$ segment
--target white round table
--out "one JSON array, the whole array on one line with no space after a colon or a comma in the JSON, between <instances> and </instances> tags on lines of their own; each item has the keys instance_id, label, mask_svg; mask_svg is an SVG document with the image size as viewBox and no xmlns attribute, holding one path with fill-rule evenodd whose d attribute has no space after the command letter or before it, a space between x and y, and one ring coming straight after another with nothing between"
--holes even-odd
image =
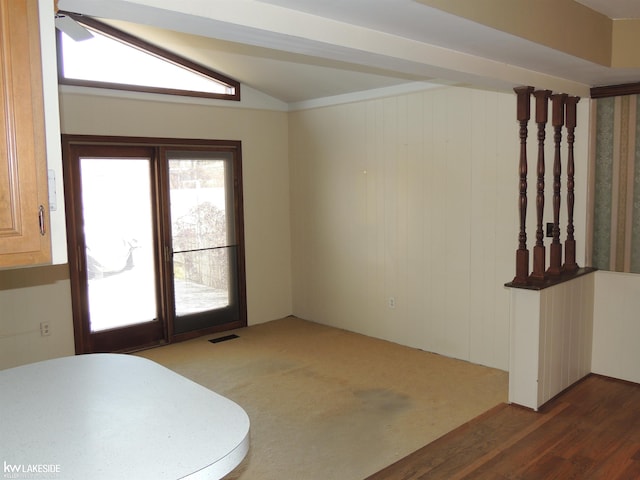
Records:
<instances>
[{"instance_id":1,"label":"white round table","mask_svg":"<svg viewBox=\"0 0 640 480\"><path fill-rule=\"evenodd\" d=\"M119 478L144 479L219 479L235 468L248 453L250 420L244 410L234 402L171 371L155 362L139 357L121 354L90 354L50 360L0 371L0 464L5 474L15 474L15 478L55 478L61 480L111 480Z\"/></svg>"}]
</instances>

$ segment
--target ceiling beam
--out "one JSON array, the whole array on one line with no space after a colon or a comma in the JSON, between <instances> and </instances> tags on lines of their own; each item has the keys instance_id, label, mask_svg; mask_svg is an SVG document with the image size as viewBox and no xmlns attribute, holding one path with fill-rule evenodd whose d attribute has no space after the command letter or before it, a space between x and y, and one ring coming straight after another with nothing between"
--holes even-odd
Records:
<instances>
[{"instance_id":1,"label":"ceiling beam","mask_svg":"<svg viewBox=\"0 0 640 480\"><path fill-rule=\"evenodd\" d=\"M640 42L640 19L612 19L573 0L422 0L416 0L420 3L551 48L606 67L621 68L640 68L640 51L637 47Z\"/></svg>"},{"instance_id":2,"label":"ceiling beam","mask_svg":"<svg viewBox=\"0 0 640 480\"><path fill-rule=\"evenodd\" d=\"M193 0L186 2L169 0L60 0L60 8L89 15L135 22L224 40L380 69L400 72L418 79L441 79L483 87L509 90L517 85L530 84L579 96L589 96L589 85L490 59L484 58L380 31L265 3L247 0Z\"/></svg>"}]
</instances>

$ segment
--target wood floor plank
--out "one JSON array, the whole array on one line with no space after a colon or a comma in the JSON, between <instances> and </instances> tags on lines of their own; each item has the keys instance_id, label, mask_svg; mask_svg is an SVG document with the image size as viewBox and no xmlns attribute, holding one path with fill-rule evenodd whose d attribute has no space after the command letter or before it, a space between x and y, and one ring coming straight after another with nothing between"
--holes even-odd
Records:
<instances>
[{"instance_id":1,"label":"wood floor plank","mask_svg":"<svg viewBox=\"0 0 640 480\"><path fill-rule=\"evenodd\" d=\"M640 479L640 461L634 459L633 461L628 463L625 467L620 473L614 480Z\"/></svg>"},{"instance_id":2,"label":"wood floor plank","mask_svg":"<svg viewBox=\"0 0 640 480\"><path fill-rule=\"evenodd\" d=\"M559 404L554 410L543 416L539 416L536 421L521 429L509 436L504 436L505 431L500 434L504 440L475 461L471 463L451 477L451 480L460 480L474 473L478 474L479 467L494 465L500 461L504 460L504 453L519 443L525 441L531 443L536 441L530 438L545 424L551 420L569 406L568 404ZM508 457L510 462L514 462L518 465L521 464L520 460L526 461L526 458L519 459L512 454Z\"/></svg>"},{"instance_id":3,"label":"wood floor plank","mask_svg":"<svg viewBox=\"0 0 640 480\"><path fill-rule=\"evenodd\" d=\"M536 412L513 405L500 405L390 466L371 476L368 480L402 479L459 480L525 480L618 479L623 480L640 478L640 385L591 374Z\"/></svg>"}]
</instances>

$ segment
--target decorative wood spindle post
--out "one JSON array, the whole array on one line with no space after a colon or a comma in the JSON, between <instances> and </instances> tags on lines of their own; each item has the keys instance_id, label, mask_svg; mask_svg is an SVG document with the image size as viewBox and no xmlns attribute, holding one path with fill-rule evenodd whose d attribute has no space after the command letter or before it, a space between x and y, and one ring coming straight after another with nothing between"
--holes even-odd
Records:
<instances>
[{"instance_id":1,"label":"decorative wood spindle post","mask_svg":"<svg viewBox=\"0 0 640 480\"><path fill-rule=\"evenodd\" d=\"M546 274L552 276L556 276L562 274L562 246L560 242L560 227L559 220L561 199L560 195L561 189L561 152L562 128L564 124L564 105L567 94L556 94L551 96L552 106L552 124L554 128L555 153L554 157L553 176L553 223L552 234L553 238L550 248L550 264Z\"/></svg>"},{"instance_id":2,"label":"decorative wood spindle post","mask_svg":"<svg viewBox=\"0 0 640 480\"><path fill-rule=\"evenodd\" d=\"M546 134L545 130L548 118L548 101L552 93L550 90L540 90L533 92L536 99L536 121L538 128L538 147L537 170L537 189L536 204L537 220L536 243L533 249L533 269L529 278L534 282L540 282L545 280L546 254L544 243L543 217L545 200L545 160L544 147Z\"/></svg>"},{"instance_id":3,"label":"decorative wood spindle post","mask_svg":"<svg viewBox=\"0 0 640 480\"><path fill-rule=\"evenodd\" d=\"M528 283L529 263L529 252L527 248L526 223L527 199L527 154L526 149L527 129L527 125L530 118L530 96L535 88L528 86L526 87L517 87L514 90L517 95L517 119L520 125L519 133L520 141L519 176L519 213L520 221L519 244L516 254L516 274L513 280L514 284L526 285Z\"/></svg>"},{"instance_id":4,"label":"decorative wood spindle post","mask_svg":"<svg viewBox=\"0 0 640 480\"><path fill-rule=\"evenodd\" d=\"M575 185L574 178L575 174L574 155L574 132L577 122L576 107L581 97L568 96L565 101L566 109L566 121L568 150L567 169L567 209L568 213L567 232L567 237L565 243L565 262L562 269L566 272L574 272L579 268L575 259L576 251L576 243L574 237L574 230L573 219L575 196L574 191Z\"/></svg>"}]
</instances>

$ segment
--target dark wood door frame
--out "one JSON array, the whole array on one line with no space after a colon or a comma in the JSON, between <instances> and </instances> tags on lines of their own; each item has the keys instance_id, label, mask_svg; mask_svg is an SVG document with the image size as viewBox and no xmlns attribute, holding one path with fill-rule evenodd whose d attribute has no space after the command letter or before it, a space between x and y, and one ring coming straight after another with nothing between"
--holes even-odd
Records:
<instances>
[{"instance_id":1,"label":"dark wood door frame","mask_svg":"<svg viewBox=\"0 0 640 480\"><path fill-rule=\"evenodd\" d=\"M245 268L241 155L241 141L236 141L104 136L64 134L62 140L68 251L72 300L75 347L77 354L104 351L131 351L166 343L172 343L216 332L244 327L247 325L246 304L246 279ZM234 152L234 212L236 216L235 235L238 241L237 283L239 308L238 318L227 323L184 333L174 334L173 313L168 311L170 304L166 288L173 275L165 248L157 248L156 257L158 268L157 293L160 298L158 316L160 320L127 328L127 342L114 344L111 333L119 329L91 333L88 324L88 303L85 286L87 279L86 267L84 263L84 246L81 221L82 217L81 202L77 197L80 191L80 174L78 166L72 160L73 153L84 146L104 146L106 154L111 146L139 148L144 151L157 153L163 147L175 148L212 149ZM167 189L162 186L168 184L167 173L156 159L152 162L153 174L152 188L153 192L154 241L157 246L166 245L170 240L170 228L167 224L169 204Z\"/></svg>"}]
</instances>

